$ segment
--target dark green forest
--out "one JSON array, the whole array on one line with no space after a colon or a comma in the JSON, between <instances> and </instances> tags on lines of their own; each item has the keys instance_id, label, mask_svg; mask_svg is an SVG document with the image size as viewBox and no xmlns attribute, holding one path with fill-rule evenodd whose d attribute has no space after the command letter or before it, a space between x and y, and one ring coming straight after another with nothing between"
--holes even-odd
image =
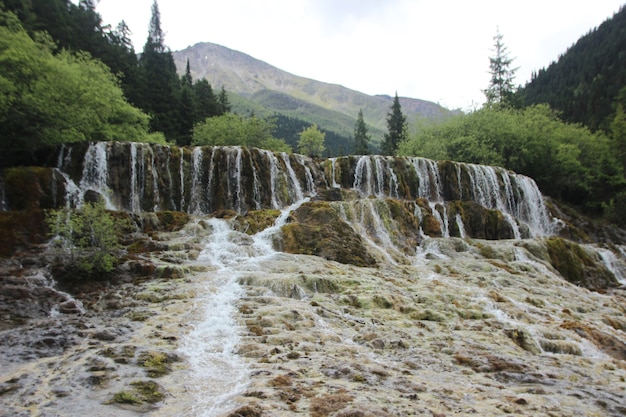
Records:
<instances>
[{"instance_id":1,"label":"dark green forest","mask_svg":"<svg viewBox=\"0 0 626 417\"><path fill-rule=\"evenodd\" d=\"M622 7L614 16L583 36L551 65L534 73L530 81L516 93L516 100L526 106L543 103L549 104L552 109L558 111L562 120L571 123L579 123L595 131L599 129L609 133L612 119L616 110L615 103L620 91L626 84L626 8Z\"/></svg>"}]
</instances>

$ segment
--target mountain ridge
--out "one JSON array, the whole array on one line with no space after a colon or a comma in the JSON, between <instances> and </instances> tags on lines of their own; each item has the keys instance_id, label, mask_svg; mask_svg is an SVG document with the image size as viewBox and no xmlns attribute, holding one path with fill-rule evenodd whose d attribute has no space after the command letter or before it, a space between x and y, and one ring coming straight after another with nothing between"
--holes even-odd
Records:
<instances>
[{"instance_id":1,"label":"mountain ridge","mask_svg":"<svg viewBox=\"0 0 626 417\"><path fill-rule=\"evenodd\" d=\"M173 52L174 59L179 72L183 72L189 59L191 74L196 79L205 78L215 88L223 87L230 93L234 93L252 101L259 102L269 109L281 112L279 105L261 101L258 97L268 97L266 91L283 94L297 100L347 116L339 123L340 127L332 128L344 134L351 134L358 111L362 109L366 123L372 128L371 132L374 140L382 140L382 132L386 131L386 117L393 100L390 95L370 95L336 84L328 83L295 75L275 67L268 63L241 52L211 42L201 42L182 50ZM425 100L401 97L400 101L407 119L411 122L418 117L437 118L450 114L450 110L439 105Z\"/></svg>"}]
</instances>

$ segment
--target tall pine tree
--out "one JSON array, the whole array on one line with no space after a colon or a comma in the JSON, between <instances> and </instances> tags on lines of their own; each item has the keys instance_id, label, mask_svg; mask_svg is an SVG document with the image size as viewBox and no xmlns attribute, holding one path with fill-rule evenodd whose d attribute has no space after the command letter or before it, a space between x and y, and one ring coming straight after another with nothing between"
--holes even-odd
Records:
<instances>
[{"instance_id":1,"label":"tall pine tree","mask_svg":"<svg viewBox=\"0 0 626 417\"><path fill-rule=\"evenodd\" d=\"M517 68L511 68L513 59L509 57L508 49L503 42L503 36L498 30L494 38L494 45L493 50L496 55L489 58L490 64L490 72L491 76L490 83L487 89L483 91L487 99L487 105L501 104L503 105L509 103L514 93L514 86L513 82Z\"/></svg>"},{"instance_id":2,"label":"tall pine tree","mask_svg":"<svg viewBox=\"0 0 626 417\"><path fill-rule=\"evenodd\" d=\"M407 137L408 133L408 129L406 117L402 112L397 91L394 100L387 117L388 132L384 136L384 141L382 145L381 152L384 155L394 155L400 142L404 141Z\"/></svg>"},{"instance_id":3,"label":"tall pine tree","mask_svg":"<svg viewBox=\"0 0 626 417\"><path fill-rule=\"evenodd\" d=\"M168 141L175 142L181 142L185 140L180 120L180 104L181 87L174 60L171 51L164 45L164 34L161 27L160 16L157 1L155 0L152 6L152 15L150 23L148 37L139 62L140 68L142 85L139 104L142 109L151 115L150 127L153 132L162 132Z\"/></svg>"},{"instance_id":4,"label":"tall pine tree","mask_svg":"<svg viewBox=\"0 0 626 417\"><path fill-rule=\"evenodd\" d=\"M365 155L370 154L369 145L370 137L368 134L368 130L363 118L363 113L361 108L358 114L357 120L355 125L354 136L354 153L358 155Z\"/></svg>"}]
</instances>

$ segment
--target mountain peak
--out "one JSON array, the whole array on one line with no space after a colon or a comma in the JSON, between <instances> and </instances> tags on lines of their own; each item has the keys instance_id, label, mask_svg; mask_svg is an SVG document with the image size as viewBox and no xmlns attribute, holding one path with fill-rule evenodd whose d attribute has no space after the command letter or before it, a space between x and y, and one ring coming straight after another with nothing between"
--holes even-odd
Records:
<instances>
[{"instance_id":1,"label":"mountain peak","mask_svg":"<svg viewBox=\"0 0 626 417\"><path fill-rule=\"evenodd\" d=\"M329 111L339 113L343 134L352 132L358 111L362 109L366 123L374 128L373 137L386 129L386 117L393 99L387 95L372 96L338 85L301 77L284 71L244 53L211 42L201 42L173 54L179 72L183 73L188 59L193 79L206 79L215 88L224 87L227 91L258 102L270 110L284 113L281 104L276 102L277 96L298 101L309 106L314 106ZM432 118L438 118L450 112L438 104L423 100L408 98L401 98L402 110L410 121L418 116ZM295 116L324 127L324 123L312 119L313 115L308 118L306 114L302 113ZM272 96L273 101L267 100L267 96Z\"/></svg>"}]
</instances>

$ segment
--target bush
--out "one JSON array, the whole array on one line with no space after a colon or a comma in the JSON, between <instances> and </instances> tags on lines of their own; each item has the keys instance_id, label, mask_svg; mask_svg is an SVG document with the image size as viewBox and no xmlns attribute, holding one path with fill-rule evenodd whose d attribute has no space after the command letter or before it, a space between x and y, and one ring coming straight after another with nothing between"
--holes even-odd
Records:
<instances>
[{"instance_id":1,"label":"bush","mask_svg":"<svg viewBox=\"0 0 626 417\"><path fill-rule=\"evenodd\" d=\"M56 210L49 213L46 219L53 242L53 248L57 253L58 257L67 269L79 271L89 277L96 277L101 276L113 270L116 258L114 252L119 248L117 236L117 232L121 229L121 225L106 211L103 202L96 203L86 203L79 209L74 210L70 209Z\"/></svg>"}]
</instances>

